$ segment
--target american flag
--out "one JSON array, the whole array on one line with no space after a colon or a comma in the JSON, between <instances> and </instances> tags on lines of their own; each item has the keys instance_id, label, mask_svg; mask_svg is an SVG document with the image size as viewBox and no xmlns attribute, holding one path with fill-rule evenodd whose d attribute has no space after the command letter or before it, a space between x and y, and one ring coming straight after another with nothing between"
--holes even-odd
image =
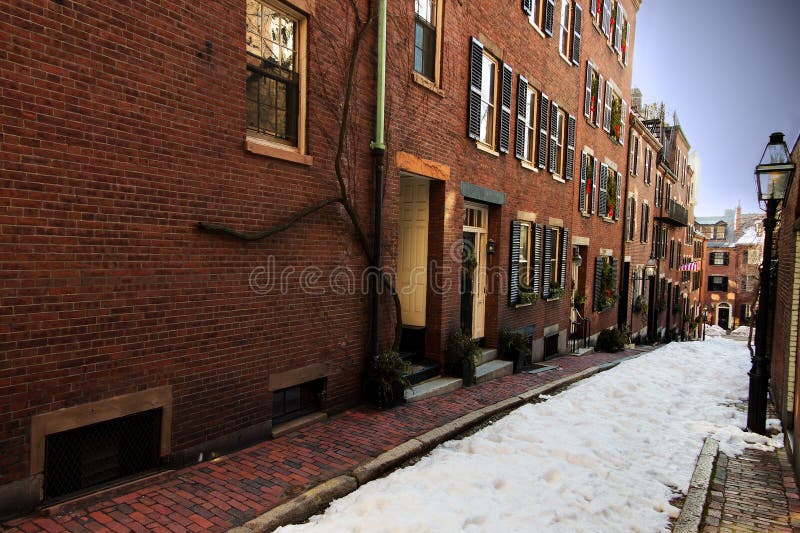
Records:
<instances>
[{"instance_id":1,"label":"american flag","mask_svg":"<svg viewBox=\"0 0 800 533\"><path fill-rule=\"evenodd\" d=\"M695 262L690 262L682 265L679 267L679 271L698 271L699 269L699 265L697 261L693 261Z\"/></svg>"}]
</instances>

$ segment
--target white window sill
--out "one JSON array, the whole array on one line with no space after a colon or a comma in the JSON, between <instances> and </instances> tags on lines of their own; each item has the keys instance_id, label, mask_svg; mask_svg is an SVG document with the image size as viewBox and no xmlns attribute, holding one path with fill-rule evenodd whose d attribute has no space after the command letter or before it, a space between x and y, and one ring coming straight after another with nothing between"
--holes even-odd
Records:
<instances>
[{"instance_id":1,"label":"white window sill","mask_svg":"<svg viewBox=\"0 0 800 533\"><path fill-rule=\"evenodd\" d=\"M566 183L566 180L560 177L561 176L557 174L553 174L552 177L553 180L556 181L560 183Z\"/></svg>"},{"instance_id":2,"label":"white window sill","mask_svg":"<svg viewBox=\"0 0 800 533\"><path fill-rule=\"evenodd\" d=\"M565 54L560 51L559 54L559 55L568 65L572 66L575 64L570 60L572 59L567 58Z\"/></svg>"},{"instance_id":3,"label":"white window sill","mask_svg":"<svg viewBox=\"0 0 800 533\"><path fill-rule=\"evenodd\" d=\"M529 18L528 19L529 23L539 35L543 38L547 38L547 36L537 24Z\"/></svg>"},{"instance_id":4,"label":"white window sill","mask_svg":"<svg viewBox=\"0 0 800 533\"><path fill-rule=\"evenodd\" d=\"M313 157L305 154L301 154L297 148L272 143L266 140L251 136L247 136L245 140L245 150L251 153L292 162L308 166L313 166Z\"/></svg>"},{"instance_id":5,"label":"white window sill","mask_svg":"<svg viewBox=\"0 0 800 533\"><path fill-rule=\"evenodd\" d=\"M521 159L520 163L522 167L533 172L539 172L539 168L533 163L528 161L522 160Z\"/></svg>"},{"instance_id":6,"label":"white window sill","mask_svg":"<svg viewBox=\"0 0 800 533\"><path fill-rule=\"evenodd\" d=\"M581 212L580 215L585 218L589 218L593 215L591 213L585 212Z\"/></svg>"},{"instance_id":7,"label":"white window sill","mask_svg":"<svg viewBox=\"0 0 800 533\"><path fill-rule=\"evenodd\" d=\"M413 73L413 81L417 84L429 90L442 97L446 96L444 92L434 81L415 71Z\"/></svg>"},{"instance_id":8,"label":"white window sill","mask_svg":"<svg viewBox=\"0 0 800 533\"><path fill-rule=\"evenodd\" d=\"M476 141L476 146L479 150L489 154L495 157L499 157L499 152L495 151L494 148L481 141Z\"/></svg>"},{"instance_id":9,"label":"white window sill","mask_svg":"<svg viewBox=\"0 0 800 533\"><path fill-rule=\"evenodd\" d=\"M556 297L549 297L545 299L545 301L550 302L556 301L560 301L562 298L562 296L558 296Z\"/></svg>"},{"instance_id":10,"label":"white window sill","mask_svg":"<svg viewBox=\"0 0 800 533\"><path fill-rule=\"evenodd\" d=\"M517 309L528 307L530 307L534 304L532 303L519 303L514 305L514 308Z\"/></svg>"}]
</instances>

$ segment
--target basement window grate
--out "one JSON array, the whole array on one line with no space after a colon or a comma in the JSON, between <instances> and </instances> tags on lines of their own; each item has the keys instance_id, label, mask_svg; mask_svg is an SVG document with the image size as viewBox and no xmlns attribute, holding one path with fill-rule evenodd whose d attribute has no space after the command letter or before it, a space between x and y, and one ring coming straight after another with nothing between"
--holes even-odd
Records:
<instances>
[{"instance_id":1,"label":"basement window grate","mask_svg":"<svg viewBox=\"0 0 800 533\"><path fill-rule=\"evenodd\" d=\"M553 333L545 336L543 340L544 344L543 350L545 359L554 356L558 354L559 333Z\"/></svg>"},{"instance_id":2,"label":"basement window grate","mask_svg":"<svg viewBox=\"0 0 800 533\"><path fill-rule=\"evenodd\" d=\"M324 393L324 379L319 379L283 389L273 391L272 420L274 426L321 410Z\"/></svg>"},{"instance_id":3,"label":"basement window grate","mask_svg":"<svg viewBox=\"0 0 800 533\"><path fill-rule=\"evenodd\" d=\"M162 409L158 408L49 435L45 438L44 498L50 500L123 480L160 466L160 448Z\"/></svg>"}]
</instances>

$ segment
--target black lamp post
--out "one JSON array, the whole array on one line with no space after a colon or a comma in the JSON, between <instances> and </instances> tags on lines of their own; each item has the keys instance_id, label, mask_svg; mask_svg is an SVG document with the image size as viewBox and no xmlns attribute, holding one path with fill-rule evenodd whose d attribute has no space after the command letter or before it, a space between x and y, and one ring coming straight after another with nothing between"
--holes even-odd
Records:
<instances>
[{"instance_id":1,"label":"black lamp post","mask_svg":"<svg viewBox=\"0 0 800 533\"><path fill-rule=\"evenodd\" d=\"M704 342L705 338L705 330L707 321L708 311L708 306L704 305L702 309L703 315L702 335L702 339Z\"/></svg>"},{"instance_id":2,"label":"black lamp post","mask_svg":"<svg viewBox=\"0 0 800 533\"><path fill-rule=\"evenodd\" d=\"M767 332L769 324L770 292L773 232L777 222L776 217L779 203L784 200L787 189L794 170L784 138L783 133L777 132L772 134L760 161L755 170L756 183L758 191L759 203L766 208L766 216L763 222L764 230L764 240L759 299L759 308L757 316L755 351L749 376L749 392L747 426L748 430L761 434L766 434L766 415L770 357L767 341Z\"/></svg>"},{"instance_id":3,"label":"black lamp post","mask_svg":"<svg viewBox=\"0 0 800 533\"><path fill-rule=\"evenodd\" d=\"M645 265L645 276L649 279L648 292L648 311L647 334L649 340L654 341L656 334L656 329L655 324L656 320L655 305L655 282L657 262L654 249L652 249L650 258L648 260Z\"/></svg>"}]
</instances>

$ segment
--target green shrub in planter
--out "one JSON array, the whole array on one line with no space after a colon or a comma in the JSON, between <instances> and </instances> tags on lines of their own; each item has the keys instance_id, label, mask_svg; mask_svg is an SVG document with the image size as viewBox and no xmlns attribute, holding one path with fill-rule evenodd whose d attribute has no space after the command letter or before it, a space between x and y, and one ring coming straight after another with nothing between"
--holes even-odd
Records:
<instances>
[{"instance_id":1,"label":"green shrub in planter","mask_svg":"<svg viewBox=\"0 0 800 533\"><path fill-rule=\"evenodd\" d=\"M381 352L371 363L367 381L367 393L370 401L380 408L392 407L405 401L404 391L411 385L406 376L410 369L410 364L394 351Z\"/></svg>"},{"instance_id":2,"label":"green shrub in planter","mask_svg":"<svg viewBox=\"0 0 800 533\"><path fill-rule=\"evenodd\" d=\"M598 351L611 353L615 353L623 350L630 341L627 335L622 331L616 328L602 330L601 331L595 344L595 350Z\"/></svg>"},{"instance_id":3,"label":"green shrub in planter","mask_svg":"<svg viewBox=\"0 0 800 533\"><path fill-rule=\"evenodd\" d=\"M527 335L519 331L504 330L500 330L499 339L500 356L505 360L514 362L513 373L519 373L525 361L530 353L530 348Z\"/></svg>"},{"instance_id":4,"label":"green shrub in planter","mask_svg":"<svg viewBox=\"0 0 800 533\"><path fill-rule=\"evenodd\" d=\"M446 347L446 372L450 375L462 378L465 386L471 385L474 381L476 361L480 353L480 348L476 340L459 329L454 332L448 339Z\"/></svg>"}]
</instances>

